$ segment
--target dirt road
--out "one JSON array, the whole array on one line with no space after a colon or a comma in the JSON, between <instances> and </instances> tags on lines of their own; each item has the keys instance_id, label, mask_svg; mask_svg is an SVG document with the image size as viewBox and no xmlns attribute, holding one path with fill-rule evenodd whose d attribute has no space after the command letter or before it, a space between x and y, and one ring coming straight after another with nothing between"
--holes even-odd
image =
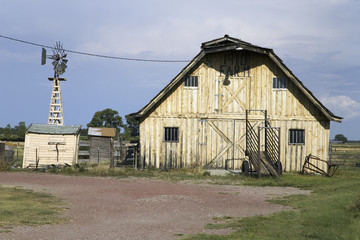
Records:
<instances>
[{"instance_id":1,"label":"dirt road","mask_svg":"<svg viewBox=\"0 0 360 240\"><path fill-rule=\"evenodd\" d=\"M39 191L45 191L63 199L67 204L68 209L64 215L70 219L66 224L58 225L49 225L30 227L15 227L12 233L0 233L0 240L44 239L60 239L64 240L85 239L89 240L120 239L177 239L179 234L206 233L224 234L229 233L230 229L218 230L205 230L204 225L213 222L213 217L230 216L247 216L268 214L287 209L283 206L270 204L264 201L275 196L281 196L295 194L308 194L308 192L293 188L232 186L222 186L218 185L171 182L167 181L132 178L121 179L113 178L66 176L60 175L37 173L0 173L0 185L7 186L18 186Z\"/></svg>"}]
</instances>

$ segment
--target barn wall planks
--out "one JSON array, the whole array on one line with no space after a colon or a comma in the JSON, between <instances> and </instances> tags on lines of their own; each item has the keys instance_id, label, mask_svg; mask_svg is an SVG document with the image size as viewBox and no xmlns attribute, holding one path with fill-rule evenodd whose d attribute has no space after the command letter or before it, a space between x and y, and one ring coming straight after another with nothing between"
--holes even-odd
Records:
<instances>
[{"instance_id":1,"label":"barn wall planks","mask_svg":"<svg viewBox=\"0 0 360 240\"><path fill-rule=\"evenodd\" d=\"M268 118L272 127L281 127L281 160L285 171L300 171L305 158L310 153L326 160L328 155L329 129L330 125L329 121L323 114L311 101L293 82L288 80L286 89L273 89L273 77L287 78L286 74L266 55L244 50L240 51L227 51L209 54L187 74L193 76L198 76L198 87L185 87L183 81L179 82L157 106L147 116L140 119L141 157L145 165L157 167L176 168L194 166L198 165L224 168L227 163L229 168L240 168L242 160L246 158L245 153L246 146L245 135L245 113L247 109L267 110ZM305 129L305 144L289 144L289 129ZM164 127L179 127L179 141L169 143L164 141ZM260 112L254 112L249 118L261 121L262 116Z\"/></svg>"},{"instance_id":2,"label":"barn wall planks","mask_svg":"<svg viewBox=\"0 0 360 240\"><path fill-rule=\"evenodd\" d=\"M27 133L25 140L24 152L23 167L27 167L30 165L34 166L36 163L36 155L39 161L38 165L65 164L70 164L77 163L78 159L78 153L79 137L75 135L53 135L41 134ZM51 144L55 142L61 143L59 145Z\"/></svg>"}]
</instances>

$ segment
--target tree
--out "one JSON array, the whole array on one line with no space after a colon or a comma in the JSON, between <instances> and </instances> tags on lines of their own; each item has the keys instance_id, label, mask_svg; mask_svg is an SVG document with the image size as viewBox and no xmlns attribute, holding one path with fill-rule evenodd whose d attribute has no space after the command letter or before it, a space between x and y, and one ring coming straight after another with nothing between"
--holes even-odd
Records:
<instances>
[{"instance_id":1,"label":"tree","mask_svg":"<svg viewBox=\"0 0 360 240\"><path fill-rule=\"evenodd\" d=\"M10 139L11 135L11 125L9 124L4 128L3 133L5 139Z\"/></svg>"},{"instance_id":2,"label":"tree","mask_svg":"<svg viewBox=\"0 0 360 240\"><path fill-rule=\"evenodd\" d=\"M347 142L347 138L342 134L338 134L336 135L335 136L335 140L338 141Z\"/></svg>"},{"instance_id":3,"label":"tree","mask_svg":"<svg viewBox=\"0 0 360 240\"><path fill-rule=\"evenodd\" d=\"M128 115L124 117L126 118L126 122L127 123L124 129L123 138L125 140L134 141L138 141L139 139L139 121L136 119Z\"/></svg>"},{"instance_id":4,"label":"tree","mask_svg":"<svg viewBox=\"0 0 360 240\"><path fill-rule=\"evenodd\" d=\"M97 111L94 115L90 123L87 124L87 127L107 127L111 128L120 129L124 127L122 119L122 117L118 115L118 112L109 108L106 109L101 111Z\"/></svg>"},{"instance_id":5,"label":"tree","mask_svg":"<svg viewBox=\"0 0 360 240\"><path fill-rule=\"evenodd\" d=\"M16 130L16 134L19 140L20 139L25 140L26 126L25 122L19 122L18 126L15 126L14 129Z\"/></svg>"}]
</instances>

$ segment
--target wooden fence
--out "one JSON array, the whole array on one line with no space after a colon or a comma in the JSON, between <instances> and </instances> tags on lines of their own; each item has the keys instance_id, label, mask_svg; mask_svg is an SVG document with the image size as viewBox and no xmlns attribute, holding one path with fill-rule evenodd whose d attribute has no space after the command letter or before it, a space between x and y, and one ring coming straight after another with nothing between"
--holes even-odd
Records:
<instances>
[{"instance_id":1,"label":"wooden fence","mask_svg":"<svg viewBox=\"0 0 360 240\"><path fill-rule=\"evenodd\" d=\"M360 142L344 142L346 143L338 142L330 142L329 156L329 160L333 162L343 164L350 167L360 167Z\"/></svg>"},{"instance_id":2,"label":"wooden fence","mask_svg":"<svg viewBox=\"0 0 360 240\"><path fill-rule=\"evenodd\" d=\"M329 160L333 162L343 164L350 167L360 167L360 142L348 142L344 143L340 142L330 142L329 156ZM118 141L114 141L114 159L116 165L133 165L135 162L135 154L138 154L137 144L133 144L124 141L120 144ZM24 147L24 143L22 142L17 143L11 142L6 142L4 147L1 148L6 151L1 153L1 157L8 159L10 163L12 158L13 165L21 166L22 162ZM89 162L89 153L90 145L89 141L80 141L79 146L79 163Z\"/></svg>"},{"instance_id":3,"label":"wooden fence","mask_svg":"<svg viewBox=\"0 0 360 240\"><path fill-rule=\"evenodd\" d=\"M78 158L79 163L91 163L89 162L97 163L106 161L110 161L110 159L106 159L102 156L106 155L106 156L110 155L114 157L115 165L134 165L136 158L135 154L138 154L137 144L131 143L127 141L118 142L120 141L114 141L113 153L109 153L110 150L105 148L98 148L91 150L90 141L81 140L79 144L79 160ZM90 156L91 152L93 155L92 157ZM98 151L98 154L95 152ZM99 156L99 158L96 157Z\"/></svg>"}]
</instances>

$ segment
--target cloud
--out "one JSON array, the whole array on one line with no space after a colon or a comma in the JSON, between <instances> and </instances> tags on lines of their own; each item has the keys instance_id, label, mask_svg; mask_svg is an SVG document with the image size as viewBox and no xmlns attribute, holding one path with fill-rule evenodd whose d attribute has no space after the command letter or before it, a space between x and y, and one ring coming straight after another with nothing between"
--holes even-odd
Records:
<instances>
[{"instance_id":1,"label":"cloud","mask_svg":"<svg viewBox=\"0 0 360 240\"><path fill-rule=\"evenodd\" d=\"M349 120L352 119L360 118L360 103L354 100L348 96L342 95L340 96L330 96L324 97L321 99L322 103L330 109L337 115L339 115L345 119Z\"/></svg>"}]
</instances>

